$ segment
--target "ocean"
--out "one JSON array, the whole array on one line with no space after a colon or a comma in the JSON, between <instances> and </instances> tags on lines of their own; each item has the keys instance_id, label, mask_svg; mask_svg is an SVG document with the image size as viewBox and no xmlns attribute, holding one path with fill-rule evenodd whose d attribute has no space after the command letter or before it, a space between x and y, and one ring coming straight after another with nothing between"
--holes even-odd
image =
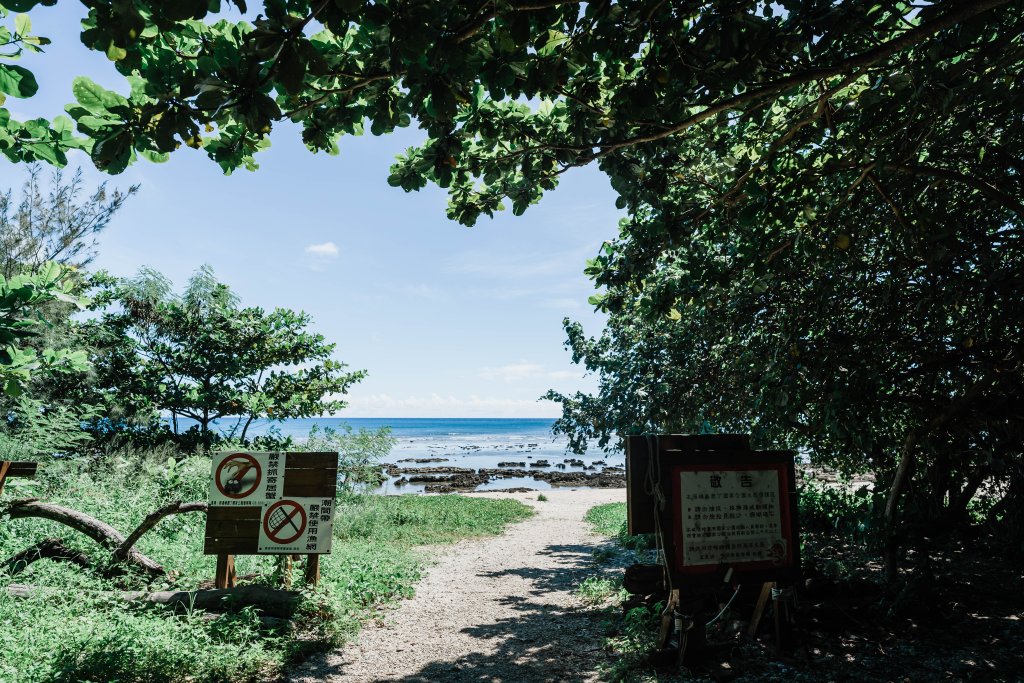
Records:
<instances>
[{"instance_id":1,"label":"ocean","mask_svg":"<svg viewBox=\"0 0 1024 683\"><path fill-rule=\"evenodd\" d=\"M600 472L606 467L624 467L624 454L603 452L594 443L583 457L566 452L567 439L551 434L553 419L479 418L339 418L331 417L254 422L249 431L250 436L265 434L272 429L299 442L306 437L313 426L374 430L385 426L390 427L397 443L385 462L404 470L424 468L451 467L478 470L482 468L497 469L501 463L523 463L515 467L502 465L511 471L526 471L530 476L493 477L488 481L477 484L471 490L488 490L520 487L540 490L552 488L545 474L534 478L533 473L577 472L582 473ZM379 491L386 494L423 492L428 485L424 482L397 483L403 479L410 480L409 472L389 476ZM234 424L226 421L216 426L223 429ZM435 459L429 463L414 463L418 460ZM548 461L547 467L535 466L542 461Z\"/></svg>"}]
</instances>

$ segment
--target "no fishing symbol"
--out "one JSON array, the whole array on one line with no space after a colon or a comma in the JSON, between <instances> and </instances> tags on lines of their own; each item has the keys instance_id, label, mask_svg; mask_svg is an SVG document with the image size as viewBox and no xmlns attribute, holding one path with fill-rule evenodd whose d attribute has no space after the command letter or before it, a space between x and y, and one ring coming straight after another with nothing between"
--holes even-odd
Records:
<instances>
[{"instance_id":1,"label":"no fishing symbol","mask_svg":"<svg viewBox=\"0 0 1024 683\"><path fill-rule=\"evenodd\" d=\"M301 537L306 528L307 516L303 505L298 502L286 499L277 502L265 510L263 520L263 530L269 542L281 545L287 545L293 543Z\"/></svg>"},{"instance_id":2,"label":"no fishing symbol","mask_svg":"<svg viewBox=\"0 0 1024 683\"><path fill-rule=\"evenodd\" d=\"M235 453L221 461L215 472L215 481L217 488L222 495L231 499L241 499L249 496L258 489L262 480L262 467L255 457L246 453Z\"/></svg>"}]
</instances>

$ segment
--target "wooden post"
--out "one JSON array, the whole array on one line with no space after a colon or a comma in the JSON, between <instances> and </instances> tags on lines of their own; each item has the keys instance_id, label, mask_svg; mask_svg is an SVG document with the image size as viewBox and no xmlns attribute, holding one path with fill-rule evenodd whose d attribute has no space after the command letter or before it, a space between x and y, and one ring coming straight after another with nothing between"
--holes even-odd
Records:
<instances>
[{"instance_id":1,"label":"wooden post","mask_svg":"<svg viewBox=\"0 0 1024 683\"><path fill-rule=\"evenodd\" d=\"M747 635L751 638L755 637L761 619L768 601L770 599L772 590L777 585L773 582L765 582L763 585L747 630Z\"/></svg>"},{"instance_id":2,"label":"wooden post","mask_svg":"<svg viewBox=\"0 0 1024 683\"><path fill-rule=\"evenodd\" d=\"M233 554L222 553L217 555L217 566L215 576L215 587L219 589L234 588L236 584L236 576L234 556Z\"/></svg>"},{"instance_id":3,"label":"wooden post","mask_svg":"<svg viewBox=\"0 0 1024 683\"><path fill-rule=\"evenodd\" d=\"M791 593L793 587L778 583L775 593L778 597L773 596L774 620L777 652L782 653L792 650L792 627L788 604Z\"/></svg>"},{"instance_id":4,"label":"wooden post","mask_svg":"<svg viewBox=\"0 0 1024 683\"><path fill-rule=\"evenodd\" d=\"M307 558L304 577L305 582L310 585L317 585L320 580L320 554L309 554Z\"/></svg>"},{"instance_id":5,"label":"wooden post","mask_svg":"<svg viewBox=\"0 0 1024 683\"><path fill-rule=\"evenodd\" d=\"M11 462L9 461L0 461L0 493L2 493L3 488Z\"/></svg>"}]
</instances>

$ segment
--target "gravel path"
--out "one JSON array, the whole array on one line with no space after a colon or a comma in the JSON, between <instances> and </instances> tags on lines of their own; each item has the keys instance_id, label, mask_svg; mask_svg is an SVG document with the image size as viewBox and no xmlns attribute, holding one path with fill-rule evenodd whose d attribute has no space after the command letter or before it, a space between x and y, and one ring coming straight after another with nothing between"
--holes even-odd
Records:
<instances>
[{"instance_id":1,"label":"gravel path","mask_svg":"<svg viewBox=\"0 0 1024 683\"><path fill-rule=\"evenodd\" d=\"M583 606L573 592L580 581L596 572L591 553L604 540L592 533L582 517L592 505L625 500L625 489L543 492L549 501L536 501L537 494L478 494L518 499L535 507L537 514L497 537L456 543L439 549L440 555L416 590L415 597L382 614L381 619L365 626L357 641L340 650L314 658L292 675L293 683L348 683L386 681L431 682L435 681L472 682L596 681L602 635L599 617Z\"/></svg>"}]
</instances>

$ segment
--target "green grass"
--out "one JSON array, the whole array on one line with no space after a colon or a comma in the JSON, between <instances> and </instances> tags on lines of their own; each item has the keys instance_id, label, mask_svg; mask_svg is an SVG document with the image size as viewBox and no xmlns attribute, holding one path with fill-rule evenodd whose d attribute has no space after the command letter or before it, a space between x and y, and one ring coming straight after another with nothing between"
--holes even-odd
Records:
<instances>
[{"instance_id":1,"label":"green grass","mask_svg":"<svg viewBox=\"0 0 1024 683\"><path fill-rule=\"evenodd\" d=\"M424 557L415 547L501 532L506 524L530 516L530 508L515 501L442 496L364 497L338 501L333 552L322 560L322 585L310 590L297 618L285 626L267 629L251 611L215 619L200 613L176 614L167 609L137 605L99 596L98 592L125 589L192 589L213 578L215 557L202 555L203 514L187 514L168 518L141 539L139 549L175 574L148 587L138 578L116 583L69 565L39 560L15 578L0 574L0 683L103 683L259 681L273 678L281 668L309 651L335 645L352 636L376 605L411 595L423 569ZM13 480L3 493L3 501L32 496L87 512L127 534L151 511L170 500L205 500L210 460L196 457L171 466L163 456L46 463L35 481ZM46 537L57 537L102 563L106 554L91 540L59 524L42 520L0 520L0 561ZM274 557L238 556L238 574L272 585L278 564ZM5 588L12 582L60 589L28 600L10 598Z\"/></svg>"},{"instance_id":2,"label":"green grass","mask_svg":"<svg viewBox=\"0 0 1024 683\"><path fill-rule=\"evenodd\" d=\"M595 532L609 536L614 536L618 534L626 523L626 503L610 503L593 507L587 511L584 519L594 527Z\"/></svg>"},{"instance_id":3,"label":"green grass","mask_svg":"<svg viewBox=\"0 0 1024 683\"><path fill-rule=\"evenodd\" d=\"M586 513L585 518L593 527L596 533L615 537L617 543L625 548L640 551L649 549L654 547L655 540L653 535L645 534L632 536L627 533L627 512L625 503L610 503L593 507Z\"/></svg>"},{"instance_id":4,"label":"green grass","mask_svg":"<svg viewBox=\"0 0 1024 683\"><path fill-rule=\"evenodd\" d=\"M606 577L592 576L585 579L577 588L577 594L584 600L592 604L600 604L608 600L613 594L617 593L619 587L610 579Z\"/></svg>"},{"instance_id":5,"label":"green grass","mask_svg":"<svg viewBox=\"0 0 1024 683\"><path fill-rule=\"evenodd\" d=\"M627 595L622 585L621 574L612 579L604 572L584 579L577 590L582 599L605 611L607 635L605 647L616 655L602 667L605 679L615 682L657 680L641 663L654 646L657 634L658 610L643 606L635 607L623 613L622 604ZM612 503L592 507L584 517L593 527L596 533L610 537L615 541L613 546L595 551L595 564L603 564L618 558L626 562L651 561L649 549L653 547L653 538L649 535L630 536L627 532L627 513L625 503Z\"/></svg>"}]
</instances>

